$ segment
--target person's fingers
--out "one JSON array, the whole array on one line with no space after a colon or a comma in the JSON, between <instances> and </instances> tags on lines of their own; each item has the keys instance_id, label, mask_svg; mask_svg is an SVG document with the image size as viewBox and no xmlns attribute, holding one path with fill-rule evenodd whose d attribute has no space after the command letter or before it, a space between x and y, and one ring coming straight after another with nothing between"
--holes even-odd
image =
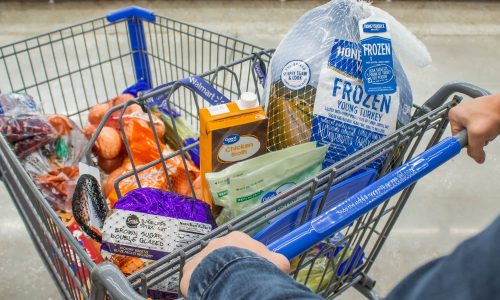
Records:
<instances>
[{"instance_id":1,"label":"person's fingers","mask_svg":"<svg viewBox=\"0 0 500 300\"><path fill-rule=\"evenodd\" d=\"M183 276L180 283L181 293L186 297L189 287L189 283L192 274L198 265L208 254L217 249L228 246L233 246L249 250L266 259L275 265L284 272L288 273L290 270L290 263L286 257L280 254L272 252L263 244L255 240L248 235L242 232L234 231L222 237L211 240L206 247L202 250L196 256L186 263L183 269Z\"/></svg>"},{"instance_id":2,"label":"person's fingers","mask_svg":"<svg viewBox=\"0 0 500 300\"><path fill-rule=\"evenodd\" d=\"M288 273L290 269L290 264L287 258L280 254L272 252L263 244L255 240L246 234L241 232L234 232L226 236L231 239L236 239L242 242L241 246L265 258L269 261L275 265L281 270Z\"/></svg>"},{"instance_id":3,"label":"person's fingers","mask_svg":"<svg viewBox=\"0 0 500 300\"><path fill-rule=\"evenodd\" d=\"M466 128L463 127L458 125L458 123L454 123L456 124L451 124L451 132L453 136L457 135L460 132Z\"/></svg>"},{"instance_id":4,"label":"person's fingers","mask_svg":"<svg viewBox=\"0 0 500 300\"><path fill-rule=\"evenodd\" d=\"M225 236L223 237L234 242L235 241L255 241L255 240L245 233L240 231L233 231L231 232Z\"/></svg>"},{"instance_id":5,"label":"person's fingers","mask_svg":"<svg viewBox=\"0 0 500 300\"><path fill-rule=\"evenodd\" d=\"M238 244L247 243L250 241L254 241L250 236L242 232L238 231L233 231L224 236L211 241L209 244L214 242L214 241L218 244L232 245L236 246Z\"/></svg>"},{"instance_id":6,"label":"person's fingers","mask_svg":"<svg viewBox=\"0 0 500 300\"><path fill-rule=\"evenodd\" d=\"M465 129L463 122L464 121L461 121L460 113L457 107L453 107L449 112L448 116L449 118L452 135L456 135L457 134L464 129Z\"/></svg>"},{"instance_id":7,"label":"person's fingers","mask_svg":"<svg viewBox=\"0 0 500 300\"><path fill-rule=\"evenodd\" d=\"M186 263L183 268L183 275L180 282L180 290L183 296L187 297L189 286L190 280L195 267L199 262L196 261L195 262L193 258L192 260Z\"/></svg>"},{"instance_id":8,"label":"person's fingers","mask_svg":"<svg viewBox=\"0 0 500 300\"><path fill-rule=\"evenodd\" d=\"M485 153L483 149L485 145L485 139L479 134L478 134L471 128L468 132L468 141L467 152L470 157L474 159L477 163L482 164L485 160Z\"/></svg>"},{"instance_id":9,"label":"person's fingers","mask_svg":"<svg viewBox=\"0 0 500 300\"><path fill-rule=\"evenodd\" d=\"M271 252L271 259L270 261L274 264L281 270L286 273L289 273L290 271L290 263L288 259L283 255L278 253L275 253Z\"/></svg>"}]
</instances>

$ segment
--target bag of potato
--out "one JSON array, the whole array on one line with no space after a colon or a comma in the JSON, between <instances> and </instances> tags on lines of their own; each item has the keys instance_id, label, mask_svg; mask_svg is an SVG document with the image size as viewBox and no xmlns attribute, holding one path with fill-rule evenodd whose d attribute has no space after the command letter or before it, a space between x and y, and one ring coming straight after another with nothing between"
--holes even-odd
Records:
<instances>
[{"instance_id":1,"label":"bag of potato","mask_svg":"<svg viewBox=\"0 0 500 300\"><path fill-rule=\"evenodd\" d=\"M131 174L119 182L118 186L122 196L135 189L139 188L136 176L132 173L133 169L131 159L132 158L136 168L160 159L160 149L164 158L174 152L167 146L160 142L158 146L152 130L147 122L139 118L129 118L125 123L125 131L130 150L130 156L126 157L122 165L111 173L104 188L104 193L109 200L112 208L118 197L114 185L116 180L121 176L127 173ZM183 161L179 154L166 160L164 165L160 162L136 174L142 187L151 187L170 191L187 196L194 196L191 190L190 180L192 184L199 175L199 170L192 163L187 160Z\"/></svg>"},{"instance_id":2,"label":"bag of potato","mask_svg":"<svg viewBox=\"0 0 500 300\"><path fill-rule=\"evenodd\" d=\"M308 12L297 21L279 45L271 61L269 72L266 79L266 111L269 118L268 137L269 150L274 151L310 141L317 141L319 146L330 144L323 167L328 166L394 131L397 127L409 123L412 104L412 94L409 82L400 61L400 57L408 58L419 66L424 66L430 63L430 57L424 45L405 28L387 13L362 1L350 0L334 0Z\"/></svg>"}]
</instances>

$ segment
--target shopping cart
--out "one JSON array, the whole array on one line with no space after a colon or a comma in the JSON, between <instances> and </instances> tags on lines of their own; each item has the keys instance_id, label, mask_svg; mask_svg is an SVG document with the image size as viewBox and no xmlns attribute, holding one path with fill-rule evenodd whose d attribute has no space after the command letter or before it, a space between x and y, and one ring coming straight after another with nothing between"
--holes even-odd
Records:
<instances>
[{"instance_id":1,"label":"shopping cart","mask_svg":"<svg viewBox=\"0 0 500 300\"><path fill-rule=\"evenodd\" d=\"M204 72L229 63L240 60L262 50L262 48L233 38L168 18L158 16L147 10L137 7L131 7L110 13L106 17L98 18L0 47L0 92L26 93L39 100L42 111L47 114L65 114L81 126L86 124L89 108L119 94L126 88L140 81L152 88L164 83ZM27 228L37 250L64 298L82 299L90 297L90 272L96 266L67 229L36 187L10 148L3 136L0 140L0 164L2 179ZM240 78L249 77L250 65L241 64L233 68ZM237 90L225 85L218 88L234 96Z\"/></svg>"},{"instance_id":2,"label":"shopping cart","mask_svg":"<svg viewBox=\"0 0 500 300\"><path fill-rule=\"evenodd\" d=\"M184 248L175 251L126 278L116 266L110 263L95 264L66 228L35 186L4 138L0 138L0 168L3 180L28 230L36 248L64 298L83 299L101 299L107 296L120 299L144 299L150 287L165 281L177 283L185 261L197 253L210 240L234 230L249 232L273 249L292 259L292 276L324 297L333 298L353 286L369 298L377 297L373 291L375 282L368 274L415 185L416 172L409 172L407 163L398 169L402 162L414 163L413 157L438 143L448 123L447 114L449 109L462 99L457 95L445 103L455 92L475 97L488 93L470 84L454 83L443 87L421 107L415 107L414 120L394 133L269 200L258 208L232 220ZM119 182L128 176L134 176L174 157L180 158L186 165L188 153L198 144L184 145L175 131L179 149L168 155L163 155L151 116L150 104L162 99L170 111L178 111L186 122L197 128L199 108L210 104L182 79L195 76L208 82L229 99L236 99L244 91L253 91L260 95L265 71L273 52L213 32L158 16L148 11L134 7L112 13L106 18L97 19L0 48L0 87L3 92L23 92L51 102L42 102L43 112L65 114L83 125L89 108L94 104L104 101L137 82L144 82L149 89L134 99L115 107L107 113L89 143L83 162L92 166L95 162L91 149L107 118L114 112L121 112L120 119L128 106L138 103L147 113L160 155L154 162L140 166L132 163L132 171L116 179L114 187L120 197ZM369 178L358 171L378 159L384 159L381 170ZM312 226L318 234L312 239L307 236L295 245L289 236L299 236L307 226ZM400 189L385 189L383 194L363 189L376 178L380 179L365 189L383 186L396 186ZM444 145L453 144L453 155L459 151L458 143L447 140ZM343 213L330 218L337 207ZM124 135L125 147L130 154L129 143ZM171 113L171 121L175 129L176 120ZM391 181L387 178L399 178L401 182ZM191 194L195 192L190 180ZM323 268L318 272L319 261ZM429 158L424 153L423 162ZM335 226L328 226L333 219ZM347 181L351 186L345 189Z\"/></svg>"}]
</instances>

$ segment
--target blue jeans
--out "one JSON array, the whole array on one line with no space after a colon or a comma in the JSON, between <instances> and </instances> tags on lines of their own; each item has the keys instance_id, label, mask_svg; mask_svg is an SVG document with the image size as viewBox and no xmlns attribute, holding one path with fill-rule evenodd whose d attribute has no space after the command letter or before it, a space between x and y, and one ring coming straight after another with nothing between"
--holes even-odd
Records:
<instances>
[{"instance_id":1,"label":"blue jeans","mask_svg":"<svg viewBox=\"0 0 500 300\"><path fill-rule=\"evenodd\" d=\"M500 216L491 225L482 232L459 245L451 254L433 261L421 267L408 276L392 290L386 298L387 300L440 299L500 299ZM250 251L235 247L225 247L212 252L201 262L192 275L187 299L208 299L212 300L229 299L321 299L306 287L298 283L271 263Z\"/></svg>"}]
</instances>

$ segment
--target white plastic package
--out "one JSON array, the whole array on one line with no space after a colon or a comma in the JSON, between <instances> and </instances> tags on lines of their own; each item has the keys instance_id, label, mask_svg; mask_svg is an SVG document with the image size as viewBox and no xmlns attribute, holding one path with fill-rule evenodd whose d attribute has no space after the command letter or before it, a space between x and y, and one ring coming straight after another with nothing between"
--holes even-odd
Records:
<instances>
[{"instance_id":1,"label":"white plastic package","mask_svg":"<svg viewBox=\"0 0 500 300\"><path fill-rule=\"evenodd\" d=\"M268 141L269 150L274 151L310 141L317 141L319 146L329 144L324 166L326 167L365 147L375 141L391 133L399 127L410 122L413 98L410 85L399 59L403 56L418 66L430 65L430 56L425 47L417 38L387 13L364 2L353 0L335 0L309 11L297 21L279 45L271 61L269 73L266 79L266 111L269 118ZM381 58L386 58L386 64L371 67L370 63L375 63ZM383 90L392 83L392 89ZM382 91L379 95L373 92Z\"/></svg>"}]
</instances>

